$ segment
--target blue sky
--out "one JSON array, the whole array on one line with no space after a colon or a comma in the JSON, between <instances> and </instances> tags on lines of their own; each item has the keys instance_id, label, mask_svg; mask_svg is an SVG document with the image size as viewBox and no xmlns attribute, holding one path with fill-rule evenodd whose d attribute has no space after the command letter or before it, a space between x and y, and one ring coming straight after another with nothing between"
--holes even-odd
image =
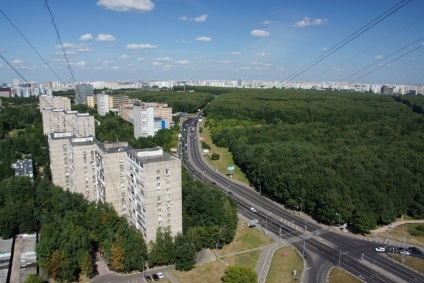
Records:
<instances>
[{"instance_id":1,"label":"blue sky","mask_svg":"<svg viewBox=\"0 0 424 283\"><path fill-rule=\"evenodd\" d=\"M306 65L395 5L402 0L249 0L48 0L49 4L76 81L113 80L234 80L274 80L283 81L289 79ZM424 84L424 48L413 50L424 44L424 0L413 0L402 8L295 78L299 81L338 81L380 83ZM13 0L0 3L0 53L28 81L59 81L55 75L7 19L5 14L36 49L63 81L70 82L72 79L44 0ZM21 79L4 60L0 58L0 82L9 82L13 79ZM385 66L390 61L412 50L412 52ZM358 77L379 67L377 71L360 78ZM369 68L353 76L353 74L371 64Z\"/></svg>"}]
</instances>

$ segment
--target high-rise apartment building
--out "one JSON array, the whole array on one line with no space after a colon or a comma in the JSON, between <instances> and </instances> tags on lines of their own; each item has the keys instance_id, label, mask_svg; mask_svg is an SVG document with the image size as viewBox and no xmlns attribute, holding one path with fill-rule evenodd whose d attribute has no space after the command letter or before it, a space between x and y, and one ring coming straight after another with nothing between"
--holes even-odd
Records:
<instances>
[{"instance_id":1,"label":"high-rise apartment building","mask_svg":"<svg viewBox=\"0 0 424 283\"><path fill-rule=\"evenodd\" d=\"M142 232L147 242L154 241L157 229L160 227L169 228L173 236L182 231L182 203L181 180L181 161L163 152L162 148L158 148L137 150L128 150L127 155L128 197L128 221L138 230Z\"/></svg>"},{"instance_id":2,"label":"high-rise apartment building","mask_svg":"<svg viewBox=\"0 0 424 283\"><path fill-rule=\"evenodd\" d=\"M43 128L43 133L46 135L51 133L64 132L72 132L78 137L82 137L95 136L95 132L94 117L86 113L79 113L76 111L66 111L62 109L46 108L42 109L40 108L42 114Z\"/></svg>"},{"instance_id":3,"label":"high-rise apartment building","mask_svg":"<svg viewBox=\"0 0 424 283\"><path fill-rule=\"evenodd\" d=\"M93 96L87 96L87 107L91 108L95 108L95 106L97 103L97 96L95 95L91 95Z\"/></svg>"},{"instance_id":4,"label":"high-rise apartment building","mask_svg":"<svg viewBox=\"0 0 424 283\"><path fill-rule=\"evenodd\" d=\"M85 105L87 102L87 96L92 96L93 94L93 86L90 84L79 84L81 85L76 85L76 103Z\"/></svg>"},{"instance_id":5,"label":"high-rise apartment building","mask_svg":"<svg viewBox=\"0 0 424 283\"><path fill-rule=\"evenodd\" d=\"M104 116L109 113L110 108L109 99L109 95L103 93L99 93L98 95L97 93L97 111L100 116Z\"/></svg>"},{"instance_id":6,"label":"high-rise apartment building","mask_svg":"<svg viewBox=\"0 0 424 283\"><path fill-rule=\"evenodd\" d=\"M110 108L119 109L120 109L121 105L130 103L129 102L129 97L124 95L110 95L109 98L109 102Z\"/></svg>"},{"instance_id":7,"label":"high-rise apartment building","mask_svg":"<svg viewBox=\"0 0 424 283\"><path fill-rule=\"evenodd\" d=\"M172 107L169 107L168 104L156 103L155 102L154 115L156 117L158 117L164 120L167 120L169 124L171 124L173 120L172 119Z\"/></svg>"},{"instance_id":8,"label":"high-rise apartment building","mask_svg":"<svg viewBox=\"0 0 424 283\"><path fill-rule=\"evenodd\" d=\"M135 138L143 137L154 136L154 103L146 103L140 102L142 103L134 103L133 113L134 133Z\"/></svg>"},{"instance_id":9,"label":"high-rise apartment building","mask_svg":"<svg viewBox=\"0 0 424 283\"><path fill-rule=\"evenodd\" d=\"M111 203L119 215L127 218L130 224L140 231L148 242L155 239L156 232L158 227L169 227L173 236L182 231L182 197L181 174L181 161L163 152L162 148L145 149L133 150L126 142L106 143L100 143L92 137L79 138L71 133L54 133L49 135L49 142L52 178L54 184L74 193L81 193L88 201L99 201Z\"/></svg>"},{"instance_id":10,"label":"high-rise apartment building","mask_svg":"<svg viewBox=\"0 0 424 283\"><path fill-rule=\"evenodd\" d=\"M71 103L69 98L58 96L52 96L43 95L39 96L39 104L40 110L44 109L45 108L58 108L62 109L66 111L71 111Z\"/></svg>"}]
</instances>

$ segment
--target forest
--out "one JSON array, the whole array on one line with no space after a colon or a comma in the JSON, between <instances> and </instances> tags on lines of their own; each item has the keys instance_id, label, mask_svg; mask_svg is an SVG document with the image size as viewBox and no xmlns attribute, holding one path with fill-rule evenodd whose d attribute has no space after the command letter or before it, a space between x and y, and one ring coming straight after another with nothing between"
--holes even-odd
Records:
<instances>
[{"instance_id":1,"label":"forest","mask_svg":"<svg viewBox=\"0 0 424 283\"><path fill-rule=\"evenodd\" d=\"M362 233L370 231L378 224L388 224L398 216L407 214L415 218L424 218L424 117L422 111L424 97L413 97L414 108L409 97L398 97L374 94L303 90L252 90L248 89L221 94L205 108L206 126L210 127L214 144L229 148L237 165L243 170L252 184L262 188L262 192L290 208L301 209L319 221L327 224L346 223L352 230Z\"/></svg>"}]
</instances>

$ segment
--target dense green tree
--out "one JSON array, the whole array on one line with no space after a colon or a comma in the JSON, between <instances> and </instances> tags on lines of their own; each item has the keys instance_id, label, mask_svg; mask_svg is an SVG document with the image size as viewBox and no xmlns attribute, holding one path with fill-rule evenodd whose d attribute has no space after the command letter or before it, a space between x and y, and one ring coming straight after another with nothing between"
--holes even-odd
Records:
<instances>
[{"instance_id":1,"label":"dense green tree","mask_svg":"<svg viewBox=\"0 0 424 283\"><path fill-rule=\"evenodd\" d=\"M177 270L186 271L193 269L193 268L196 263L196 249L194 245L189 238L181 234L177 234L174 241L175 247L175 266Z\"/></svg>"},{"instance_id":2,"label":"dense green tree","mask_svg":"<svg viewBox=\"0 0 424 283\"><path fill-rule=\"evenodd\" d=\"M44 281L39 275L35 274L31 274L25 279L25 283L44 283Z\"/></svg>"},{"instance_id":3,"label":"dense green tree","mask_svg":"<svg viewBox=\"0 0 424 283\"><path fill-rule=\"evenodd\" d=\"M173 239L170 229L163 229L162 227L158 227L156 234L156 242L149 242L149 250L148 257L149 267L164 265L167 265L175 263L175 252Z\"/></svg>"},{"instance_id":4,"label":"dense green tree","mask_svg":"<svg viewBox=\"0 0 424 283\"><path fill-rule=\"evenodd\" d=\"M225 269L224 273L225 273L221 280L222 282L227 283L253 283L257 282L257 275L255 271L252 268L243 266L239 266L235 265L236 266L230 266Z\"/></svg>"}]
</instances>

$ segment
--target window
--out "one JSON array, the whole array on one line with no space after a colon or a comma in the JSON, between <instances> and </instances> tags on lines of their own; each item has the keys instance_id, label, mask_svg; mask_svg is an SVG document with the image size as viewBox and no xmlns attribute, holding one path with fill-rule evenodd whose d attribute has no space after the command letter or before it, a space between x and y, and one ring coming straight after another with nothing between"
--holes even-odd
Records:
<instances>
[{"instance_id":1,"label":"window","mask_svg":"<svg viewBox=\"0 0 424 283\"><path fill-rule=\"evenodd\" d=\"M156 172L158 176L160 174L160 170L158 170Z\"/></svg>"},{"instance_id":2,"label":"window","mask_svg":"<svg viewBox=\"0 0 424 283\"><path fill-rule=\"evenodd\" d=\"M158 202L162 199L161 198L160 196L157 196L157 200Z\"/></svg>"}]
</instances>

